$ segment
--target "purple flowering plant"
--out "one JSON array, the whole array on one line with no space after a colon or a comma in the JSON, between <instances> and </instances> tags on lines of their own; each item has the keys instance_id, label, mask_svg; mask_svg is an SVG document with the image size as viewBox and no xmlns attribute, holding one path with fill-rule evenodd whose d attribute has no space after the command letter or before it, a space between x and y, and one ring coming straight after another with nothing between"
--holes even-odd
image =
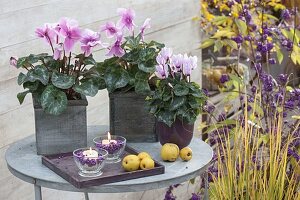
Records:
<instances>
[{"instance_id":1,"label":"purple flowering plant","mask_svg":"<svg viewBox=\"0 0 300 200\"><path fill-rule=\"evenodd\" d=\"M23 70L18 77L18 84L23 86L25 90L17 95L19 102L23 103L25 97L28 93L32 93L36 101L40 103L45 112L55 115L61 114L67 107L68 100L73 100L80 99L84 96L95 96L99 89L103 89L104 81L96 77L87 77L83 75L88 72L90 67L97 65L92 55L93 49L102 45L99 32L95 32L89 29L81 29L76 20L67 18L62 18L56 23L46 23L43 27L38 27L35 31L36 36L44 41L51 49L51 54L46 53L36 54L31 54L28 56L19 58L13 57L10 58L10 64ZM77 54L72 53L77 45L80 45L81 52Z\"/></svg>"},{"instance_id":2,"label":"purple flowering plant","mask_svg":"<svg viewBox=\"0 0 300 200\"><path fill-rule=\"evenodd\" d=\"M156 57L156 72L155 70L156 85L155 90L150 93L146 100L149 112L155 116L157 120L163 122L169 126L171 126L176 119L178 119L186 123L193 124L202 110L202 107L206 99L206 95L202 91L197 83L191 81L191 76L192 72L197 66L197 56L189 56L186 54L173 54L173 49L164 47Z\"/></svg>"},{"instance_id":3,"label":"purple flowering plant","mask_svg":"<svg viewBox=\"0 0 300 200\"><path fill-rule=\"evenodd\" d=\"M102 62L98 62L96 66L92 69L93 71L92 76L99 77L105 81L105 86L110 94L111 93L117 91L125 92L130 91L134 91L138 94L147 95L154 86L151 75L155 72L156 57L164 45L154 41L146 42L144 39L145 31L150 28L150 18L147 18L141 26L136 30L137 26L134 22L135 18L135 12L131 9L120 8L117 12L120 16L118 23L108 22L101 27L101 31L106 33L106 36L112 41L108 48L107 56L109 57Z\"/></svg>"}]
</instances>

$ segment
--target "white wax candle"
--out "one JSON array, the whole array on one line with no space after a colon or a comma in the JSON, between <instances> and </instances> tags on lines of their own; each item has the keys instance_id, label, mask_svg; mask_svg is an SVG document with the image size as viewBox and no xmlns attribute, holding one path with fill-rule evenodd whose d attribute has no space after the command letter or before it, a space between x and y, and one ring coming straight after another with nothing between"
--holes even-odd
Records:
<instances>
[{"instance_id":1,"label":"white wax candle","mask_svg":"<svg viewBox=\"0 0 300 200\"><path fill-rule=\"evenodd\" d=\"M88 158L97 158L98 156L98 152L96 150L92 150L91 146L89 150L87 150L83 151L83 155Z\"/></svg>"},{"instance_id":2,"label":"white wax candle","mask_svg":"<svg viewBox=\"0 0 300 200\"><path fill-rule=\"evenodd\" d=\"M107 139L103 140L102 139L102 144L107 145L111 143L117 143L117 141L116 140L112 140L111 137L110 133L108 131L108 139L106 140Z\"/></svg>"}]
</instances>

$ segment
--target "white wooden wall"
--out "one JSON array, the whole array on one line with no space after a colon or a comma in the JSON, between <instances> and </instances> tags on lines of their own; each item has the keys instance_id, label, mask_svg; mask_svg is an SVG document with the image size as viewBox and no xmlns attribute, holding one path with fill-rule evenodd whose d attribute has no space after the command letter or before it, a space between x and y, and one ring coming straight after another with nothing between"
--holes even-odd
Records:
<instances>
[{"instance_id":1,"label":"white wooden wall","mask_svg":"<svg viewBox=\"0 0 300 200\"><path fill-rule=\"evenodd\" d=\"M156 40L165 44L170 47L174 48L176 53L185 52L200 56L200 51L196 50L200 43L199 30L199 25L191 19L199 13L199 0L193 0L121 0L28 0L0 0L0 200L29 200L33 199L33 186L15 178L7 169L4 157L6 149L14 142L34 133L34 123L32 101L30 96L27 96L23 104L19 105L16 95L18 92L22 91L22 87L17 85L16 80L19 71L14 68L9 66L9 58L14 55L20 57L33 53L47 52L49 50L45 44L40 40L35 38L34 33L35 28L46 22L55 22L61 17L66 16L72 18L77 19L82 27L90 28L94 30L98 30L100 25L109 20L117 21L118 17L116 11L118 7L133 8L136 12L136 23L141 25L146 17L152 17L151 23L152 27L147 31L146 40ZM88 124L92 125L103 124L108 124L108 97L106 91L101 91L95 98L89 98L88 115ZM43 189L45 200L50 199L56 200L63 199L83 199L83 195L75 193L54 191L49 189ZM161 199L165 191L161 190L158 192L149 191L144 194L140 193L134 194L130 193L122 195L122 199L143 199ZM104 51L100 50L94 53L95 58L99 60L104 58ZM108 195L92 195L92 199L107 197ZM120 199L121 195L111 195L111 200L116 199ZM199 80L200 68L195 76L195 80ZM180 199L188 198L183 195Z\"/></svg>"}]
</instances>

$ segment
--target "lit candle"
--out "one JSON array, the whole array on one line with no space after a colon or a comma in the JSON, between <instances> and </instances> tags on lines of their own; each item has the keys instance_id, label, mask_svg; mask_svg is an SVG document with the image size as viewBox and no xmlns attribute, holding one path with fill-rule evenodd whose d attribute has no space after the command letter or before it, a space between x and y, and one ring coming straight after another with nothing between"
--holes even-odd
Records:
<instances>
[{"instance_id":1,"label":"lit candle","mask_svg":"<svg viewBox=\"0 0 300 200\"><path fill-rule=\"evenodd\" d=\"M107 139L102 140L102 144L107 145L111 143L115 143L116 145L117 141L116 140L112 140L111 137L110 133L108 131L108 139L106 140Z\"/></svg>"},{"instance_id":2,"label":"lit candle","mask_svg":"<svg viewBox=\"0 0 300 200\"><path fill-rule=\"evenodd\" d=\"M90 149L88 150L83 151L83 155L87 158L98 158L98 153L95 149L94 151L90 146Z\"/></svg>"}]
</instances>

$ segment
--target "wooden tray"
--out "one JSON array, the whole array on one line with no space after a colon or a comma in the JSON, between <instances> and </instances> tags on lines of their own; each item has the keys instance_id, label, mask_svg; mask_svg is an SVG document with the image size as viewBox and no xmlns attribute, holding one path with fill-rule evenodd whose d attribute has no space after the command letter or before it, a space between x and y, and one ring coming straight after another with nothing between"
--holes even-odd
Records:
<instances>
[{"instance_id":1,"label":"wooden tray","mask_svg":"<svg viewBox=\"0 0 300 200\"><path fill-rule=\"evenodd\" d=\"M81 188L100 185L110 183L139 178L161 174L165 172L164 166L158 162L154 160L156 166L152 169L144 170L139 170L131 172L126 172L122 167L122 162L109 164L106 164L102 170L103 174L97 177L83 177L78 174L79 170L74 161L72 152L68 153L51 155L42 156L42 163L56 173L76 187ZM126 146L124 153L121 157L124 157L129 154L133 154L137 155L139 152L132 148L128 146Z\"/></svg>"}]
</instances>

